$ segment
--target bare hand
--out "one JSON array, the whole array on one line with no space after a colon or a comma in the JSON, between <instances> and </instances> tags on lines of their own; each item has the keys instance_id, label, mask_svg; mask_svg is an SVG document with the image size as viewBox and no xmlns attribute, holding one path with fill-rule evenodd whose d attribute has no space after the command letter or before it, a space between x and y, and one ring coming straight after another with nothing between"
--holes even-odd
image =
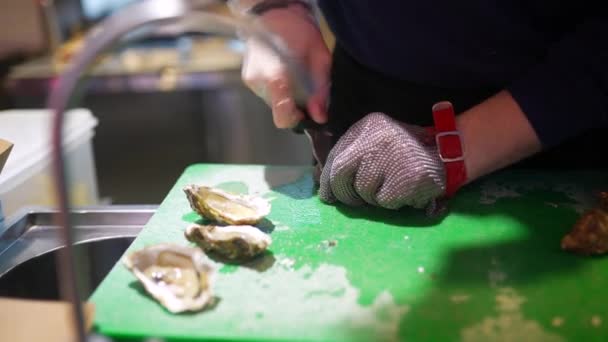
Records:
<instances>
[{"instance_id":1,"label":"bare hand","mask_svg":"<svg viewBox=\"0 0 608 342\"><path fill-rule=\"evenodd\" d=\"M316 90L313 96L308 100L307 107L311 117L316 123L325 123L327 119L326 107L329 85L329 73L331 58L329 51L316 24L306 9L296 4L284 9L271 10L259 18L265 26L280 36L290 49L291 53L311 72ZM291 128L304 118L304 114L297 109L292 94L284 65L280 61L270 50L254 39L249 39L243 65L242 76L245 83L271 106L275 125L279 128Z\"/></svg>"}]
</instances>

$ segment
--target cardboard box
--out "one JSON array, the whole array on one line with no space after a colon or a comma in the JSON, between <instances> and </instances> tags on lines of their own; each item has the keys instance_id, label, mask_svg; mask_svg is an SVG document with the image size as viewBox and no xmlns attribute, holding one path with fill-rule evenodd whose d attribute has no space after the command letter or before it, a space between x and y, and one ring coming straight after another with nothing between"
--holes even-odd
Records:
<instances>
[{"instance_id":1,"label":"cardboard box","mask_svg":"<svg viewBox=\"0 0 608 342\"><path fill-rule=\"evenodd\" d=\"M1 139L0 140L0 174L7 160L9 155L12 150L13 144L5 140Z\"/></svg>"},{"instance_id":2,"label":"cardboard box","mask_svg":"<svg viewBox=\"0 0 608 342\"><path fill-rule=\"evenodd\" d=\"M66 302L56 301L32 300L5 298L0 298L0 341L23 342L35 342L39 341L52 342L69 342L77 340L73 327L72 314L70 304ZM83 303L83 312L85 320L85 330L89 331L92 325L94 314L94 307L92 303Z\"/></svg>"}]
</instances>

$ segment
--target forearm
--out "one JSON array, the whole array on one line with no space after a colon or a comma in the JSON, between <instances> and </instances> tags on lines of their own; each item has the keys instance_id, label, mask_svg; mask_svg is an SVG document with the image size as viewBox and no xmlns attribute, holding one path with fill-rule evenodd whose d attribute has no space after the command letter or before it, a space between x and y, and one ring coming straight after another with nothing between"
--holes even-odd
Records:
<instances>
[{"instance_id":1,"label":"forearm","mask_svg":"<svg viewBox=\"0 0 608 342\"><path fill-rule=\"evenodd\" d=\"M507 91L503 91L458 116L457 125L462 135L466 155L465 162L467 173L467 183L492 172L512 164L540 151L541 143L530 123L518 104Z\"/></svg>"}]
</instances>

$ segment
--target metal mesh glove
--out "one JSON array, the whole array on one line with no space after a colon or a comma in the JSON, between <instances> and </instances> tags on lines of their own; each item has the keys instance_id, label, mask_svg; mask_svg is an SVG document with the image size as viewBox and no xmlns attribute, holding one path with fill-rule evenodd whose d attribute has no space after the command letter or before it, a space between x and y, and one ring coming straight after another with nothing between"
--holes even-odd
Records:
<instances>
[{"instance_id":1,"label":"metal mesh glove","mask_svg":"<svg viewBox=\"0 0 608 342\"><path fill-rule=\"evenodd\" d=\"M366 203L391 209L409 206L416 208L426 208L430 212L434 211L436 199L445 193L445 171L436 146L424 128L405 124L397 121L382 113L371 113L353 125L340 139L331 151L321 174L319 193L321 200L331 203L338 201L354 206Z\"/></svg>"}]
</instances>

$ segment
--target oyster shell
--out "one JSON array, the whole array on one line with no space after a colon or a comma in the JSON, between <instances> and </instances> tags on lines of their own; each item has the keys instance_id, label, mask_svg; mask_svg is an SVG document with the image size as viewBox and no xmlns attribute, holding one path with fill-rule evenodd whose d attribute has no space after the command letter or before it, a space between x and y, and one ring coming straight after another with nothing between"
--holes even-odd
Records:
<instances>
[{"instance_id":1,"label":"oyster shell","mask_svg":"<svg viewBox=\"0 0 608 342\"><path fill-rule=\"evenodd\" d=\"M157 244L134 252L123 258L123 263L138 279L143 285L147 292L151 295L173 314L186 311L197 311L202 309L213 299L211 285L215 269L205 254L197 248L168 244Z\"/></svg>"},{"instance_id":2,"label":"oyster shell","mask_svg":"<svg viewBox=\"0 0 608 342\"><path fill-rule=\"evenodd\" d=\"M183 189L188 199L193 210L205 218L230 225L253 225L259 223L264 217L270 213L270 206L269 202L262 198L256 196L232 194L221 190L205 186L193 185L187 186Z\"/></svg>"},{"instance_id":3,"label":"oyster shell","mask_svg":"<svg viewBox=\"0 0 608 342\"><path fill-rule=\"evenodd\" d=\"M257 228L252 226L227 226L197 225L195 224L188 227L185 232L185 236L188 240L197 244L206 252L214 252L228 259L237 260L245 260L258 255L265 251L272 242L271 237Z\"/></svg>"},{"instance_id":4,"label":"oyster shell","mask_svg":"<svg viewBox=\"0 0 608 342\"><path fill-rule=\"evenodd\" d=\"M564 236L561 242L561 249L585 255L598 255L608 253L608 192L602 192L599 196L599 206L590 210L583 214L579 220L575 224L572 230L568 234Z\"/></svg>"}]
</instances>

